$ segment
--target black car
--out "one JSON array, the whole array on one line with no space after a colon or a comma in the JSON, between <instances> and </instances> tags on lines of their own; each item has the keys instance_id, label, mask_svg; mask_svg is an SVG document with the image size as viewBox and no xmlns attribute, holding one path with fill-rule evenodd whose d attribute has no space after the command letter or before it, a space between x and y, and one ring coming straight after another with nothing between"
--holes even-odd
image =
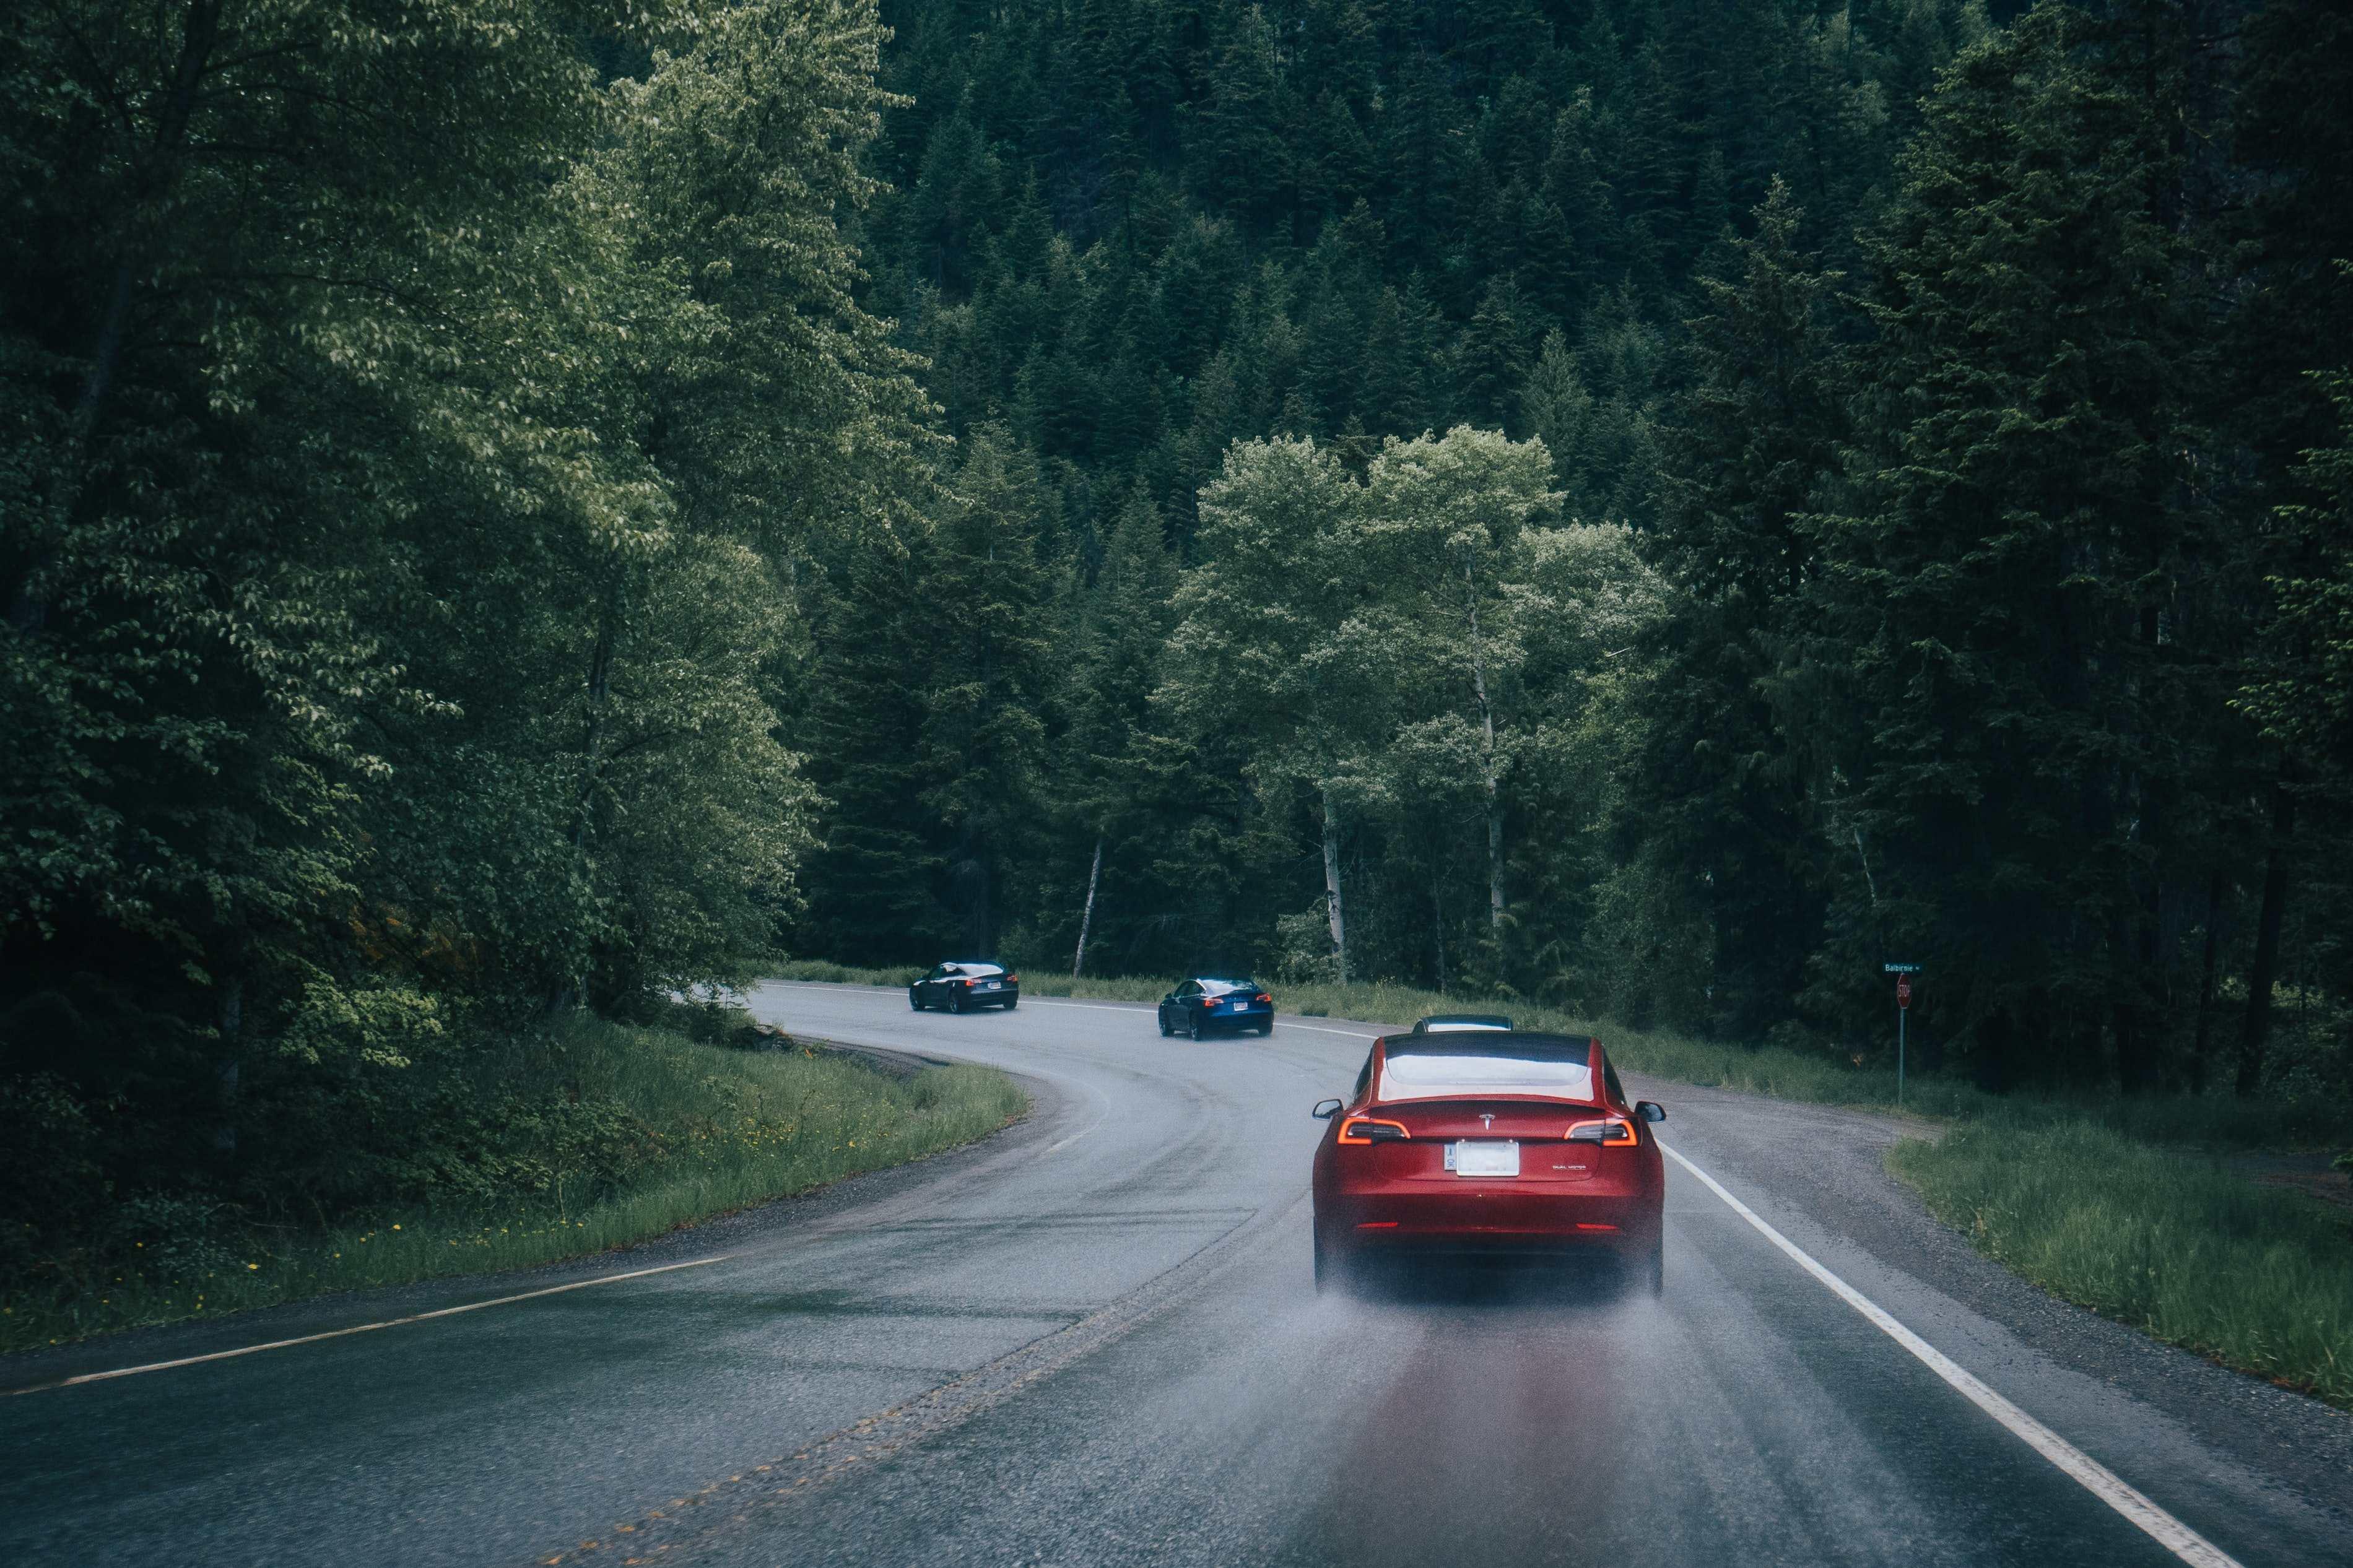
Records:
<instances>
[{"instance_id":1,"label":"black car","mask_svg":"<svg viewBox=\"0 0 2353 1568\"><path fill-rule=\"evenodd\" d=\"M1183 981L1158 1005L1158 1022L1162 1036L1184 1033L1198 1040L1212 1031L1253 1029L1260 1035L1270 1035L1274 1023L1271 997L1250 980L1193 978Z\"/></svg>"},{"instance_id":2,"label":"black car","mask_svg":"<svg viewBox=\"0 0 2353 1568\"><path fill-rule=\"evenodd\" d=\"M919 1011L936 1006L956 1014L996 1005L1010 1012L1018 1005L1019 975L1008 972L1000 964L984 961L957 961L940 963L909 987L911 1008Z\"/></svg>"}]
</instances>

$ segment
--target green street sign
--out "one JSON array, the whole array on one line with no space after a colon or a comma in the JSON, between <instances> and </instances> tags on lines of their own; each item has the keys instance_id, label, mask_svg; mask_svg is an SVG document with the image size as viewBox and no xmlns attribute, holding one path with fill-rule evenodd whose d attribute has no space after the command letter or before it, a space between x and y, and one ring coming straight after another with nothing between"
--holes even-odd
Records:
<instances>
[{"instance_id":1,"label":"green street sign","mask_svg":"<svg viewBox=\"0 0 2353 1568\"><path fill-rule=\"evenodd\" d=\"M1922 964L1911 963L1885 963L1883 966L1883 972L1891 973L1919 973L1923 968Z\"/></svg>"}]
</instances>

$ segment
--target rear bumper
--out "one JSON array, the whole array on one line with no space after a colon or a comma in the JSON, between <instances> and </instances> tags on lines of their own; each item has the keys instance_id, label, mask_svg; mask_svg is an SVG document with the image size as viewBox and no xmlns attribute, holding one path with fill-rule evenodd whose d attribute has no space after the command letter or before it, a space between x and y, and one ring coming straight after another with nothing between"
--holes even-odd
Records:
<instances>
[{"instance_id":1,"label":"rear bumper","mask_svg":"<svg viewBox=\"0 0 2353 1568\"><path fill-rule=\"evenodd\" d=\"M1240 1012L1221 1011L1202 1015L1201 1025L1204 1031L1234 1030L1257 1027L1271 1021L1273 1016L1271 1007Z\"/></svg>"},{"instance_id":2,"label":"rear bumper","mask_svg":"<svg viewBox=\"0 0 2353 1568\"><path fill-rule=\"evenodd\" d=\"M1585 1184L1510 1186L1503 1184L1466 1184L1457 1188L1418 1183L1415 1187L1436 1187L1437 1191L1385 1191L1342 1194L1317 1210L1316 1224L1327 1246L1366 1253L1555 1254L1592 1250L1644 1251L1655 1245L1662 1232L1662 1204L1657 1196Z\"/></svg>"}]
</instances>

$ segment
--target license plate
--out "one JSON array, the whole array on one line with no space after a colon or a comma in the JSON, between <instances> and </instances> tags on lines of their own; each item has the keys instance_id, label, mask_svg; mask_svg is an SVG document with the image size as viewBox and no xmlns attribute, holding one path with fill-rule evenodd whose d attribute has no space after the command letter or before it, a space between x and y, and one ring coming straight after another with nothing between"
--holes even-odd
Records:
<instances>
[{"instance_id":1,"label":"license plate","mask_svg":"<svg viewBox=\"0 0 2353 1568\"><path fill-rule=\"evenodd\" d=\"M986 991L995 991L1000 989L1000 982L983 982L978 989Z\"/></svg>"},{"instance_id":2,"label":"license plate","mask_svg":"<svg viewBox=\"0 0 2353 1568\"><path fill-rule=\"evenodd\" d=\"M1447 1145L1445 1160L1446 1167L1461 1177L1516 1177L1520 1173L1520 1149L1516 1142L1484 1142L1462 1141Z\"/></svg>"}]
</instances>

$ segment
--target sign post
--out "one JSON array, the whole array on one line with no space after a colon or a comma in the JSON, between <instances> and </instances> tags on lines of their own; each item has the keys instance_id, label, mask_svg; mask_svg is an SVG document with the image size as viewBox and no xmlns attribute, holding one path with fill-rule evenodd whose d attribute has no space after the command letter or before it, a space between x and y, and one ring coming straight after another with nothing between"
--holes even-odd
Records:
<instances>
[{"instance_id":1,"label":"sign post","mask_svg":"<svg viewBox=\"0 0 2353 1568\"><path fill-rule=\"evenodd\" d=\"M1919 963L1889 962L1883 964L1883 972L1896 975L1896 1001L1898 1011L1898 1065L1896 1092L1896 1106L1900 1109L1903 1102L1905 1082L1906 1019L1912 997L1911 975L1919 972L1922 967Z\"/></svg>"}]
</instances>

